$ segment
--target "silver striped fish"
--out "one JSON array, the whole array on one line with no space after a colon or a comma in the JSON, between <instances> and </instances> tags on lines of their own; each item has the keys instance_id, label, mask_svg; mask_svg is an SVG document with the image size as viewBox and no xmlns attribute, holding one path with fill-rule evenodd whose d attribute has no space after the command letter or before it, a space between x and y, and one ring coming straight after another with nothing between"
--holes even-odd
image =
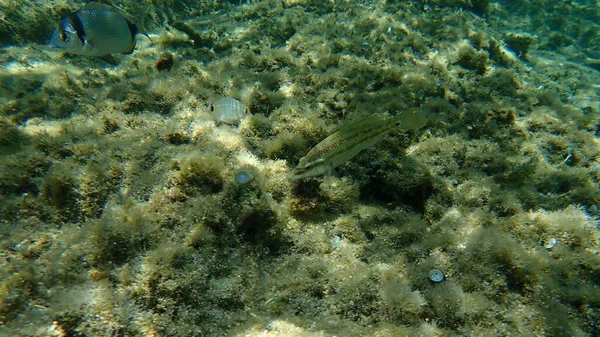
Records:
<instances>
[{"instance_id":1,"label":"silver striped fish","mask_svg":"<svg viewBox=\"0 0 600 337\"><path fill-rule=\"evenodd\" d=\"M246 111L246 107L244 104L233 98L221 98L216 101L210 107L211 112L213 115L219 122L229 124L239 124L240 120L245 116Z\"/></svg>"}]
</instances>

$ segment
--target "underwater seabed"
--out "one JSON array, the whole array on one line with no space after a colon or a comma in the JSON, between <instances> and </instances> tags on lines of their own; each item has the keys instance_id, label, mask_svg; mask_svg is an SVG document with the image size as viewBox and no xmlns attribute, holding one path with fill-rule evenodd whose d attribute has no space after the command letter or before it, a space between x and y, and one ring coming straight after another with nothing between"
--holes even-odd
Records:
<instances>
[{"instance_id":1,"label":"underwater seabed","mask_svg":"<svg viewBox=\"0 0 600 337\"><path fill-rule=\"evenodd\" d=\"M586 38L564 30L559 37L528 33L525 23L545 21L548 10L530 14L530 22L514 15L503 2L471 1L385 2L287 0L243 2L146 2L151 40L140 36L133 55L115 55L120 64L112 66L99 59L63 53L26 40L35 34L19 26L0 52L0 336L592 336L600 334L600 259L599 250L600 160L598 88L600 74L587 61ZM327 176L292 180L292 172L301 157L339 127L377 113L396 114L411 108L421 109L430 119L421 130L395 130ZM25 7L3 13L12 22L79 8L67 1L23 3ZM223 97L235 98L245 114L237 126L219 122L209 107ZM123 0L120 9L139 17L141 3ZM568 37L577 42L564 50L549 49L551 42ZM44 35L55 20L43 18Z\"/></svg>"}]
</instances>

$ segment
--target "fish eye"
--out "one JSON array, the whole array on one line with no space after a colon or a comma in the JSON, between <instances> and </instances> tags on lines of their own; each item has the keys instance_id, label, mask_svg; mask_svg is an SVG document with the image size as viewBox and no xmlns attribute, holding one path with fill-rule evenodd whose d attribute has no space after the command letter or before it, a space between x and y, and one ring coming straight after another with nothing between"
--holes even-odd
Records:
<instances>
[{"instance_id":1,"label":"fish eye","mask_svg":"<svg viewBox=\"0 0 600 337\"><path fill-rule=\"evenodd\" d=\"M70 36L66 32L62 32L59 37L61 41L66 42L68 42L70 40Z\"/></svg>"}]
</instances>

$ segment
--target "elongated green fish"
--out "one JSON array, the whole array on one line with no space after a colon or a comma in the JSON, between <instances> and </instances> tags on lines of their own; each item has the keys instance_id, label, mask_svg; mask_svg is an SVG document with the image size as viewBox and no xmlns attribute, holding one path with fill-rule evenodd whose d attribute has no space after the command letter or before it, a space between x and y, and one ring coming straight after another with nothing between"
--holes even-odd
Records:
<instances>
[{"instance_id":1,"label":"elongated green fish","mask_svg":"<svg viewBox=\"0 0 600 337\"><path fill-rule=\"evenodd\" d=\"M407 129L418 129L424 126L427 120L425 114L419 110L406 111L392 118L386 118L381 115L372 115L360 121L344 126L323 140L310 150L307 155L301 158L293 173L293 179L297 180L320 175L330 172L336 167L353 158L361 151L372 146L386 134L395 128L400 127Z\"/></svg>"}]
</instances>

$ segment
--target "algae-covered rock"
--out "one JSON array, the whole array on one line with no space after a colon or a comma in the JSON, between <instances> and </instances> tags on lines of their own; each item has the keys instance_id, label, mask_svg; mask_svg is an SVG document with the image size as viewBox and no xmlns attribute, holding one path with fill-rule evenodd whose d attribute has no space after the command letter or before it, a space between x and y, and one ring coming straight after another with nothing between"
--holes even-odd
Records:
<instances>
[{"instance_id":1,"label":"algae-covered rock","mask_svg":"<svg viewBox=\"0 0 600 337\"><path fill-rule=\"evenodd\" d=\"M61 17L79 8L80 4L57 0L0 4L0 123L0 334L15 336L465 336L526 335L595 336L600 319L598 206L600 202L598 72L597 52L598 10L593 2L507 1L277 1L122 1L110 3L147 28L151 39L139 38L134 53L117 56L119 63L111 66L98 58L67 54L44 45ZM383 116L407 116L423 117L409 129L384 127L385 133L370 134L359 127L352 129L358 147L346 149L353 157L326 168L321 174L294 181L293 170L312 148L338 130ZM245 105L244 118L231 125L216 122L209 108L219 97L234 97ZM444 274L440 283L429 278L432 269Z\"/></svg>"}]
</instances>

